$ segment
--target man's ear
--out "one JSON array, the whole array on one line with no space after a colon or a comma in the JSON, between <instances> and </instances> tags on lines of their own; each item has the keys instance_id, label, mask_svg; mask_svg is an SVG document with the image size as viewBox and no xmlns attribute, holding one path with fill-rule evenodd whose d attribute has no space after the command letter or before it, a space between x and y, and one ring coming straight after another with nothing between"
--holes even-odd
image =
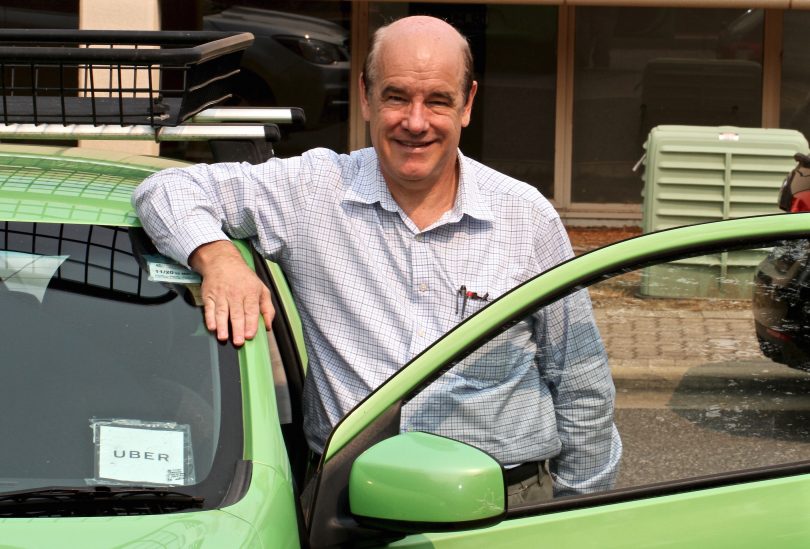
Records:
<instances>
[{"instance_id":1,"label":"man's ear","mask_svg":"<svg viewBox=\"0 0 810 549\"><path fill-rule=\"evenodd\" d=\"M361 112L363 117L367 123L370 119L371 108L368 101L367 92L364 79L364 76L361 72L358 82L359 95L360 99Z\"/></svg>"},{"instance_id":2,"label":"man's ear","mask_svg":"<svg viewBox=\"0 0 810 549\"><path fill-rule=\"evenodd\" d=\"M462 127L466 127L469 125L474 98L477 90L477 81L473 81L468 95L467 100L463 108L461 119Z\"/></svg>"}]
</instances>

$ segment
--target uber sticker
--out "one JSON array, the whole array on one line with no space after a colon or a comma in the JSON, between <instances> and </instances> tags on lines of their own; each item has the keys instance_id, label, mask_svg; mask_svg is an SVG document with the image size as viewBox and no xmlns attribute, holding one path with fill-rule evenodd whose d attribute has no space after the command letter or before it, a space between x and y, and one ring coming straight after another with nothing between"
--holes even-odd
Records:
<instances>
[{"instance_id":1,"label":"uber sticker","mask_svg":"<svg viewBox=\"0 0 810 549\"><path fill-rule=\"evenodd\" d=\"M143 258L147 262L148 270L148 280L156 282L177 283L184 284L197 283L201 282L201 278L199 274L164 256L160 255L144 255Z\"/></svg>"},{"instance_id":2,"label":"uber sticker","mask_svg":"<svg viewBox=\"0 0 810 549\"><path fill-rule=\"evenodd\" d=\"M96 449L96 481L110 480L114 481L157 484L194 484L193 467L189 462L189 452L190 446L188 426L171 423L144 423L133 420L113 420L111 421L96 421L92 424Z\"/></svg>"}]
</instances>

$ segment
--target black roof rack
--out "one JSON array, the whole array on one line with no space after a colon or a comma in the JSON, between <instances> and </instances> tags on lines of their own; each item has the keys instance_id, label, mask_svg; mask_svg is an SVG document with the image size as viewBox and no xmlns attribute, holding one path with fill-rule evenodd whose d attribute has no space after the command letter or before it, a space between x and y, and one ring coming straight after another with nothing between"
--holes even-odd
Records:
<instances>
[{"instance_id":1,"label":"black roof rack","mask_svg":"<svg viewBox=\"0 0 810 549\"><path fill-rule=\"evenodd\" d=\"M0 29L0 123L7 125L20 124L76 124L132 126L145 125L155 128L177 126L209 107L229 98L230 79L238 73L243 51L253 43L253 34L206 31L113 31L29 29L23 30Z\"/></svg>"}]
</instances>

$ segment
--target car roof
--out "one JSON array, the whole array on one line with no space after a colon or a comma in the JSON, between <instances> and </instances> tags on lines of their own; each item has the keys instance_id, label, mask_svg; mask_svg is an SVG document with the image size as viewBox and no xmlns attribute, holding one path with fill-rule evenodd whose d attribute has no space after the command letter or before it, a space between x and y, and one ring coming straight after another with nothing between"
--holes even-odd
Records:
<instances>
[{"instance_id":1,"label":"car roof","mask_svg":"<svg viewBox=\"0 0 810 549\"><path fill-rule=\"evenodd\" d=\"M0 219L7 221L46 222L135 226L140 224L131 203L131 196L134 189L144 178L158 170L176 166L186 166L185 162L162 158L136 155L122 152L79 147L61 147L33 145L0 144Z\"/></svg>"}]
</instances>

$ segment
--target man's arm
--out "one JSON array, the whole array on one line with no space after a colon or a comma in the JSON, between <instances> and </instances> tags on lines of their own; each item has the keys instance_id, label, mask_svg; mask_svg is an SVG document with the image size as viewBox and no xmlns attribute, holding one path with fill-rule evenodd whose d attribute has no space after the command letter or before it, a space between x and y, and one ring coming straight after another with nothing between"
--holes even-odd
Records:
<instances>
[{"instance_id":1,"label":"man's arm","mask_svg":"<svg viewBox=\"0 0 810 549\"><path fill-rule=\"evenodd\" d=\"M581 290L544 308L536 315L535 336L538 346L538 363L541 375L550 388L554 403L558 435L561 443L561 452L551 462L555 496L589 493L610 489L615 482L622 451L621 442L614 423L615 390L606 352L594 318L591 302L587 290ZM542 259L537 271L542 271L573 257L573 252L565 230L558 217L546 224L536 223L538 230L535 236L536 256Z\"/></svg>"},{"instance_id":2,"label":"man's arm","mask_svg":"<svg viewBox=\"0 0 810 549\"><path fill-rule=\"evenodd\" d=\"M589 493L610 489L614 485L621 456L621 441L614 424L615 391L606 353L593 316L589 297L585 289L544 310L544 342L541 348L540 362L547 365L544 376L550 384L554 401L558 433L562 446L560 453L551 463L555 496Z\"/></svg>"},{"instance_id":3,"label":"man's arm","mask_svg":"<svg viewBox=\"0 0 810 549\"><path fill-rule=\"evenodd\" d=\"M282 249L287 227L292 224L289 213L298 211L293 188L284 177L290 172L289 163L270 162L256 166L240 163L197 165L186 168L165 170L148 177L134 192L133 201L144 227L161 252L189 265L203 276L202 295L206 324L223 342L231 334L234 344L239 345L256 335L259 312L264 316L265 325L269 327L273 314L268 290L244 261L236 248L229 242L229 238L259 238L262 254L269 256Z\"/></svg>"},{"instance_id":4,"label":"man's arm","mask_svg":"<svg viewBox=\"0 0 810 549\"><path fill-rule=\"evenodd\" d=\"M262 315L266 329L270 330L274 313L268 289L248 266L235 246L229 241L221 240L201 245L189 257L189 265L202 275L202 298L206 325L209 330L216 333L217 340L226 341L229 336L229 324L233 343L238 346L256 335L258 328L258 314Z\"/></svg>"}]
</instances>

